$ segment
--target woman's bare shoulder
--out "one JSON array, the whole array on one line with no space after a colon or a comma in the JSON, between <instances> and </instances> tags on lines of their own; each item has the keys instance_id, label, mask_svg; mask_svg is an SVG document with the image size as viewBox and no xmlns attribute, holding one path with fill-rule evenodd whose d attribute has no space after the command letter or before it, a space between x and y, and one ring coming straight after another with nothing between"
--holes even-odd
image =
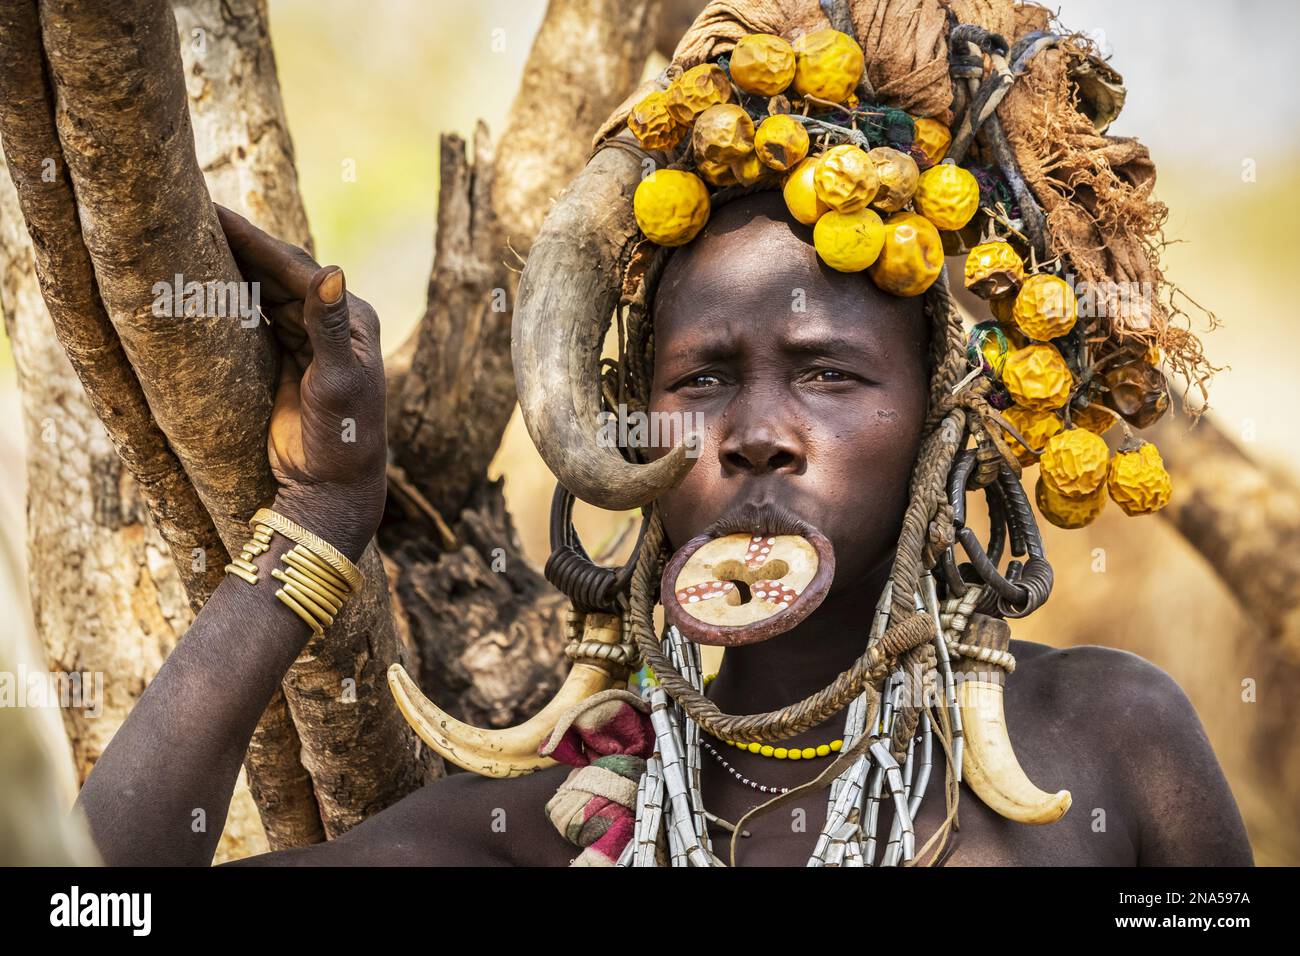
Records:
<instances>
[{"instance_id":1,"label":"woman's bare shoulder","mask_svg":"<svg viewBox=\"0 0 1300 956\"><path fill-rule=\"evenodd\" d=\"M1008 717L1059 739L1081 759L1101 766L1130 814L1140 865L1252 865L1253 858L1241 815L1196 709L1176 680L1160 667L1132 652L1096 645L1056 648L1024 641L1011 641L1018 667L1007 683Z\"/></svg>"},{"instance_id":2,"label":"woman's bare shoulder","mask_svg":"<svg viewBox=\"0 0 1300 956\"><path fill-rule=\"evenodd\" d=\"M566 866L579 849L564 839L546 815L545 805L572 769L561 764L517 778L489 778L461 772L431 782L332 841L303 848L269 853L236 862L240 865L291 865Z\"/></svg>"}]
</instances>

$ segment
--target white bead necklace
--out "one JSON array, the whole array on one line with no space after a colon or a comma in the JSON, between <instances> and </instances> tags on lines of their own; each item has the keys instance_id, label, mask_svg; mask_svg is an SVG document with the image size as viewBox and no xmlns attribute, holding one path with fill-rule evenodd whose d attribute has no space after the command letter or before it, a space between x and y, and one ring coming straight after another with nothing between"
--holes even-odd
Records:
<instances>
[{"instance_id":1,"label":"white bead necklace","mask_svg":"<svg viewBox=\"0 0 1300 956\"><path fill-rule=\"evenodd\" d=\"M830 784L827 817L807 866L890 866L912 861L916 854L914 823L926 792L932 763L934 731L928 710L923 710L901 766L890 753L888 745L906 683L902 670L896 670L882 682L870 747ZM725 866L710 839L700 788L701 728L657 685L648 685L641 691L651 706L651 718L656 734L656 752L650 758L638 784L635 831L616 864L620 866L662 866L657 848L661 840L667 845L670 866ZM945 707L953 730L954 768L960 781L961 755L961 725L948 647L952 631L961 631L977 596L973 588L946 629L942 621L934 580L928 572L921 577L921 593L914 595L916 609L935 620L936 680L942 680ZM698 646L685 640L675 627L669 626L663 638L664 654L698 692L703 688ZM842 750L849 750L866 730L870 693L864 692L847 707ZM876 860L879 810L886 787L895 807L894 819L879 865ZM892 585L887 585L877 606L869 642L878 642L887 627ZM764 792L781 794L790 789L758 786L727 765L732 775Z\"/></svg>"}]
</instances>

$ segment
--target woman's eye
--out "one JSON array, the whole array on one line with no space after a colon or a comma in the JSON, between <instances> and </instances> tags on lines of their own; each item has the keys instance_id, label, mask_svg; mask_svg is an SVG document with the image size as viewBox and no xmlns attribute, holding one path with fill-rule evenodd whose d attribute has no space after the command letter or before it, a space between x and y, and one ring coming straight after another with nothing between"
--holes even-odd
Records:
<instances>
[{"instance_id":1,"label":"woman's eye","mask_svg":"<svg viewBox=\"0 0 1300 956\"><path fill-rule=\"evenodd\" d=\"M850 377L844 372L834 369L827 368L816 370L813 374L810 379L816 382L831 383L845 382L850 380Z\"/></svg>"},{"instance_id":2,"label":"woman's eye","mask_svg":"<svg viewBox=\"0 0 1300 956\"><path fill-rule=\"evenodd\" d=\"M722 383L718 376L710 374L701 374L684 380L680 383L680 387L689 388L712 388Z\"/></svg>"}]
</instances>

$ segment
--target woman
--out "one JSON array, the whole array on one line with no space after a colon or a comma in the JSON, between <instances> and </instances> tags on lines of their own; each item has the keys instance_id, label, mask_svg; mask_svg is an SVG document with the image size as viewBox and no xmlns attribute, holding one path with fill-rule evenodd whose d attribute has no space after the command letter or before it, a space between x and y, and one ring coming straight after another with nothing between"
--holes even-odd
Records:
<instances>
[{"instance_id":1,"label":"woman","mask_svg":"<svg viewBox=\"0 0 1300 956\"><path fill-rule=\"evenodd\" d=\"M821 688L858 658L893 557L930 400L946 319L932 320L921 299L887 296L863 276L827 270L775 192L741 198L719 208L698 238L672 255L654 300L650 411L703 413L706 426L698 458L682 483L658 499L667 541L679 545L739 508L778 505L823 530L835 547L837 574L826 600L799 626L767 642L728 650L707 694L725 714L770 712ZM941 862L951 865L1232 865L1252 862L1241 818L1193 708L1169 676L1132 654L1092 646L1062 650L1016 641L1010 646L1019 666L1007 681L1006 710L1021 762L1032 779L1069 782L1076 810L1048 827L1015 824L971 799ZM78 800L108 864L210 864L253 726L313 629L273 594L274 586L228 576L164 665L90 775ZM345 288L342 274L221 209L221 222L246 280L259 282L285 355L267 448L280 491L272 508L356 560L378 525L385 497L384 384L375 311ZM562 765L512 780L457 774L426 786L332 842L238 861L245 864L568 865L576 852L543 810L570 773ZM823 766L775 759L715 742L723 758L703 762L699 790L715 819L735 822L764 798L750 781L775 789L803 784ZM825 795L818 790L746 825L734 859L741 865L804 865L826 812ZM789 747L817 747L841 733L837 716L788 739ZM277 535L251 562L266 576L293 542ZM941 827L946 807L931 799L914 822L921 837ZM342 441L345 419L355 420L355 442ZM712 824L715 843L728 837L723 823ZM943 779L944 755L938 752L932 773ZM801 290L802 311L791 309L792 290Z\"/></svg>"}]
</instances>

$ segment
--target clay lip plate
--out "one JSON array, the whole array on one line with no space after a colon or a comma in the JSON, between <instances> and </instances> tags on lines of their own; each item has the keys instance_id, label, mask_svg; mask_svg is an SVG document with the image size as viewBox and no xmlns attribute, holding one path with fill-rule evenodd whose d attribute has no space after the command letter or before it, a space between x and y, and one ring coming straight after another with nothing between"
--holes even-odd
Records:
<instances>
[{"instance_id":1,"label":"clay lip plate","mask_svg":"<svg viewBox=\"0 0 1300 956\"><path fill-rule=\"evenodd\" d=\"M668 619L687 638L701 644L736 646L760 642L792 629L820 605L828 590L834 573L834 555L829 541L819 532L812 528L807 535L732 534L716 537L705 534L692 539L672 556L661 578L661 598ZM743 591L749 591L749 600L743 600Z\"/></svg>"}]
</instances>

